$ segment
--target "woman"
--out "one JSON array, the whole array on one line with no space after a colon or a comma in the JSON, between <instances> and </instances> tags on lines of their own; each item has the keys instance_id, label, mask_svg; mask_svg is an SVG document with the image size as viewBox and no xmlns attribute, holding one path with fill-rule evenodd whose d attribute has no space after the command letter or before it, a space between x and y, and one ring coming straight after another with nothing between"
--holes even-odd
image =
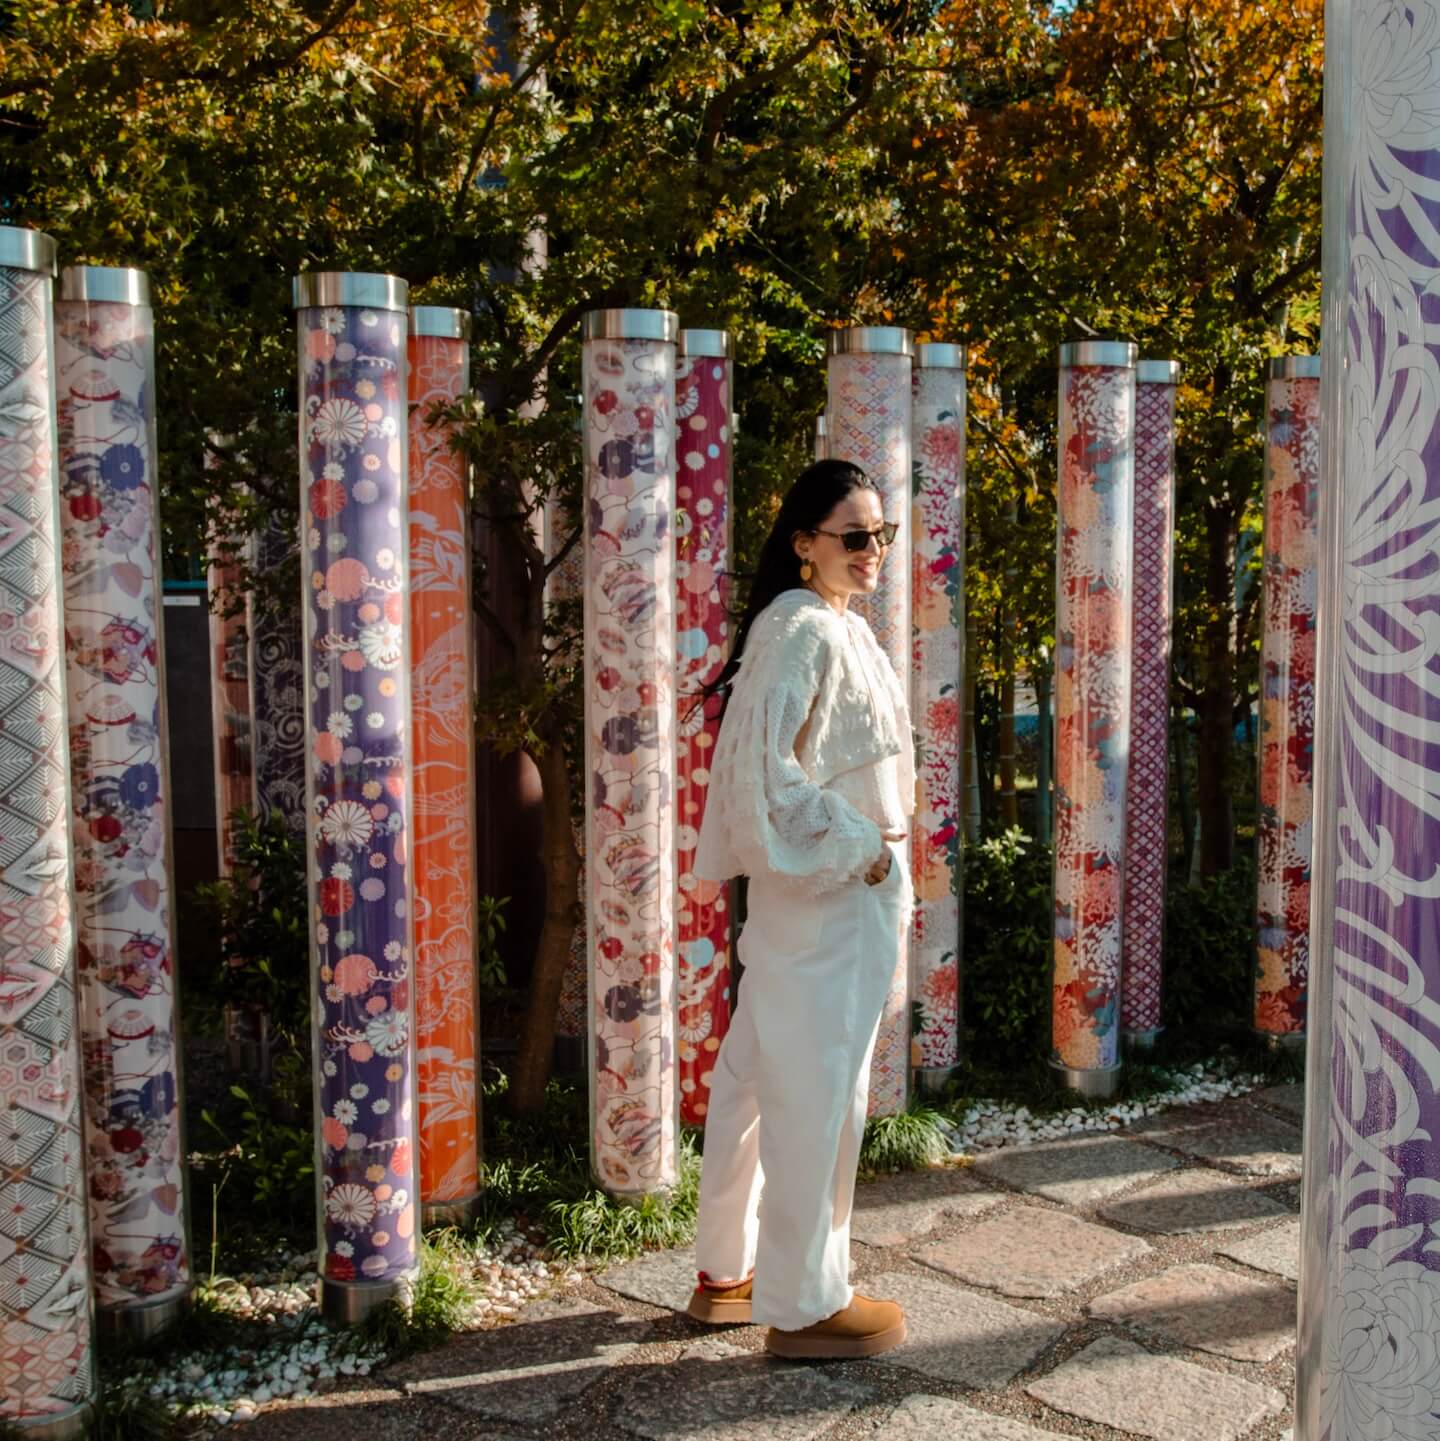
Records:
<instances>
[{"instance_id":1,"label":"woman","mask_svg":"<svg viewBox=\"0 0 1440 1441\"><path fill-rule=\"evenodd\" d=\"M896 527L885 522L879 491L859 467L828 459L806 469L787 495L764 548L729 662L711 690L726 697L695 868L701 879L749 876L740 1002L713 1066L696 1248L701 1279L688 1308L696 1320L768 1324L767 1349L793 1359L879 1355L905 1340L905 1319L898 1304L858 1296L848 1284L850 1214L866 1109L871 1052L911 907L909 881L897 850L914 805L912 739L904 689L865 621L847 610L851 597L873 593Z\"/></svg>"}]
</instances>

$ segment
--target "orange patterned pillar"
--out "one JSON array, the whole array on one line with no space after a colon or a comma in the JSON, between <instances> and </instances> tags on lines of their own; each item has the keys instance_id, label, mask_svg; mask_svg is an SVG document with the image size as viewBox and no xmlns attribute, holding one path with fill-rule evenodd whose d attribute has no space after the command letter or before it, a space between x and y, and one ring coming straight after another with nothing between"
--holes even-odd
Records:
<instances>
[{"instance_id":1,"label":"orange patterned pillar","mask_svg":"<svg viewBox=\"0 0 1440 1441\"><path fill-rule=\"evenodd\" d=\"M415 882L416 1027L422 1206L426 1222L464 1220L479 1192L478 1011L476 960L476 862L475 785L471 687L472 659L467 473L463 459L449 446L450 427L431 417L435 407L454 402L469 389L469 314L445 307L411 307L409 340L410 460L409 502Z\"/></svg>"}]
</instances>

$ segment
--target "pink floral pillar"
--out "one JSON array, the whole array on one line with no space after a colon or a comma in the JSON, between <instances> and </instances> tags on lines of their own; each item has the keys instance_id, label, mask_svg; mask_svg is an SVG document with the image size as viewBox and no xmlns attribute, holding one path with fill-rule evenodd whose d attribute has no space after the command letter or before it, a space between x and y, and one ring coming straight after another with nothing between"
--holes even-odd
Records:
<instances>
[{"instance_id":1,"label":"pink floral pillar","mask_svg":"<svg viewBox=\"0 0 1440 1441\"><path fill-rule=\"evenodd\" d=\"M1121 1026L1125 1043L1140 1050L1152 1047L1161 1029L1162 961L1168 844L1168 761L1175 463L1175 403L1179 372L1178 362L1142 360L1137 364L1132 615L1132 676L1123 905Z\"/></svg>"},{"instance_id":2,"label":"pink floral pillar","mask_svg":"<svg viewBox=\"0 0 1440 1441\"><path fill-rule=\"evenodd\" d=\"M185 1214L184 1146L171 910L172 894L156 460L153 322L147 276L137 270L73 267L62 272L56 311L56 363L62 506L64 591L82 1031L85 1049L93 1269L100 1321L134 1336L149 1336L178 1319L191 1285Z\"/></svg>"},{"instance_id":3,"label":"pink floral pillar","mask_svg":"<svg viewBox=\"0 0 1440 1441\"><path fill-rule=\"evenodd\" d=\"M602 310L585 316L582 379L587 511L584 666L587 791L587 867L591 1045L592 1163L598 1182L613 1195L634 1197L669 1190L678 1178L675 973L675 557L672 531L676 482L675 349L679 321L666 310Z\"/></svg>"},{"instance_id":4,"label":"pink floral pillar","mask_svg":"<svg viewBox=\"0 0 1440 1441\"><path fill-rule=\"evenodd\" d=\"M86 1210L81 1039L78 1026L76 946L62 620L52 305L55 244L48 234L0 226L0 360L8 403L0 412L0 1107L0 1276L0 1426L68 1441L88 1435L95 1391L90 1255Z\"/></svg>"},{"instance_id":5,"label":"pink floral pillar","mask_svg":"<svg viewBox=\"0 0 1440 1441\"><path fill-rule=\"evenodd\" d=\"M1312 802L1315 716L1316 598L1316 537L1319 466L1319 356L1294 356L1271 361L1267 395L1268 434L1263 551L1264 619L1261 664L1256 964L1253 1024L1261 1035L1282 1043L1304 1039L1309 975Z\"/></svg>"},{"instance_id":6,"label":"pink floral pillar","mask_svg":"<svg viewBox=\"0 0 1440 1441\"><path fill-rule=\"evenodd\" d=\"M1126 343L1089 341L1062 345L1059 360L1059 482L1057 502L1057 610L1052 1060L1064 1084L1087 1095L1110 1095L1118 1078L1122 948L1121 915L1131 694L1131 605L1136 403L1135 346Z\"/></svg>"},{"instance_id":7,"label":"pink floral pillar","mask_svg":"<svg viewBox=\"0 0 1440 1441\"><path fill-rule=\"evenodd\" d=\"M911 606L911 518L912 502L911 435L912 338L908 330L892 327L854 327L830 333L827 375L827 457L858 464L880 487L885 518L898 525L898 533L881 572L876 594L852 602L870 624L903 682L909 673L913 649ZM911 1061L910 964L908 932L900 940L900 957L880 1022L871 1069L869 1107L871 1115L897 1115L907 1104Z\"/></svg>"},{"instance_id":8,"label":"pink floral pillar","mask_svg":"<svg viewBox=\"0 0 1440 1441\"><path fill-rule=\"evenodd\" d=\"M451 427L431 416L438 406L452 405L469 391L469 313L446 307L421 306L410 309L409 360L409 587L412 633L412 700L415 1006L422 1212L426 1221L458 1223L470 1214L479 1189L477 901L473 663L468 484L466 461L450 446Z\"/></svg>"},{"instance_id":9,"label":"pink floral pillar","mask_svg":"<svg viewBox=\"0 0 1440 1441\"><path fill-rule=\"evenodd\" d=\"M676 790L679 1086L681 1120L694 1126L705 1123L713 1062L729 1025L731 1009L731 911L728 885L695 879L691 869L706 806L710 756L718 734L718 720L697 703L700 691L722 668L729 644L729 621L725 603L726 573L731 566L732 356L729 334L713 330L681 331L676 384L677 508L676 512L677 746Z\"/></svg>"},{"instance_id":10,"label":"pink floral pillar","mask_svg":"<svg viewBox=\"0 0 1440 1441\"><path fill-rule=\"evenodd\" d=\"M959 1062L959 968L961 949L961 715L964 680L964 621L966 353L963 346L933 343L917 346L913 385L912 442L914 481L912 567L913 670L911 679L917 737L917 811L912 838L912 869L916 902L910 942L915 1029L911 1044L916 1083L923 1091L939 1091Z\"/></svg>"},{"instance_id":11,"label":"pink floral pillar","mask_svg":"<svg viewBox=\"0 0 1440 1441\"><path fill-rule=\"evenodd\" d=\"M299 343L301 560L306 600L305 643L308 858L311 904L319 1244L323 1312L332 1319L351 1324L407 1292L417 1272L418 1171L412 849L414 843L411 633L407 477L407 285L388 275L325 272L300 275L293 284Z\"/></svg>"}]
</instances>

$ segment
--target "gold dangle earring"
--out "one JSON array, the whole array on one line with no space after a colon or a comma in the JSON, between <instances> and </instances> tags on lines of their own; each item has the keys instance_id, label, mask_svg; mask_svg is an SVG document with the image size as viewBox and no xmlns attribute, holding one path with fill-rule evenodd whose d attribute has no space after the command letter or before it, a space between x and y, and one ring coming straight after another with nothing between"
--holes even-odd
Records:
<instances>
[{"instance_id":1,"label":"gold dangle earring","mask_svg":"<svg viewBox=\"0 0 1440 1441\"><path fill-rule=\"evenodd\" d=\"M803 558L800 570L800 577L803 583L808 584L812 580L814 572L812 564L808 558Z\"/></svg>"}]
</instances>

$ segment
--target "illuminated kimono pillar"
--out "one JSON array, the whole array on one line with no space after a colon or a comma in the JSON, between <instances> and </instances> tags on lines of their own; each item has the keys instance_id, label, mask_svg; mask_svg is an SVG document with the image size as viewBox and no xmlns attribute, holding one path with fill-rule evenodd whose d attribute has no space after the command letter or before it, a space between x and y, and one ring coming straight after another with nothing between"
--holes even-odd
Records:
<instances>
[{"instance_id":1,"label":"illuminated kimono pillar","mask_svg":"<svg viewBox=\"0 0 1440 1441\"><path fill-rule=\"evenodd\" d=\"M1064 1084L1087 1095L1109 1096L1118 1080L1122 949L1121 915L1131 677L1131 585L1136 406L1135 346L1125 343L1089 340L1060 347L1057 527L1057 609L1052 1064Z\"/></svg>"},{"instance_id":2,"label":"illuminated kimono pillar","mask_svg":"<svg viewBox=\"0 0 1440 1441\"><path fill-rule=\"evenodd\" d=\"M827 457L859 465L880 487L885 519L898 525L897 537L880 572L879 586L873 596L855 598L852 605L868 622L903 682L909 673L913 648L911 617L911 428L912 340L909 331L892 327L856 327L830 332L827 374ZM906 1109L911 1061L909 929L900 942L900 957L879 1026L871 1068L869 1110L871 1115L894 1115ZM905 842L903 861L909 865L909 841Z\"/></svg>"},{"instance_id":3,"label":"illuminated kimono pillar","mask_svg":"<svg viewBox=\"0 0 1440 1441\"><path fill-rule=\"evenodd\" d=\"M1180 366L1174 361L1140 360L1136 371L1134 533L1131 609L1132 623L1132 668L1123 899L1121 1027L1125 1044L1137 1049L1150 1049L1161 1031L1164 919L1168 849L1168 767L1175 459L1175 405Z\"/></svg>"},{"instance_id":4,"label":"illuminated kimono pillar","mask_svg":"<svg viewBox=\"0 0 1440 1441\"><path fill-rule=\"evenodd\" d=\"M1319 536L1312 926L1295 1436L1334 1441L1440 1437L1440 1253L1435 1238L1440 1168L1440 744L1440 632L1433 623L1440 603L1440 345L1432 309L1440 277L1440 239L1428 224L1440 148L1430 117L1440 105L1440 15L1432 3L1402 8L1372 0L1330 0L1326 17L1324 229Z\"/></svg>"},{"instance_id":5,"label":"illuminated kimono pillar","mask_svg":"<svg viewBox=\"0 0 1440 1441\"><path fill-rule=\"evenodd\" d=\"M417 1271L417 1160L413 953L411 665L407 516L407 285L393 276L328 272L301 275L293 282L299 345L301 552L307 608L305 636L308 861L311 907L319 1232L323 1311L331 1319L353 1323L408 1290Z\"/></svg>"},{"instance_id":6,"label":"illuminated kimono pillar","mask_svg":"<svg viewBox=\"0 0 1440 1441\"><path fill-rule=\"evenodd\" d=\"M210 678L219 875L230 876L235 864L233 816L239 810L252 810L254 777L252 765L247 617L248 597L241 590L244 583L242 558L233 539L215 538L207 574L211 668ZM217 436L211 442L219 448L228 448L229 442Z\"/></svg>"},{"instance_id":7,"label":"illuminated kimono pillar","mask_svg":"<svg viewBox=\"0 0 1440 1441\"><path fill-rule=\"evenodd\" d=\"M676 597L678 726L676 792L679 1085L681 1121L702 1126L708 1109L711 1070L731 1015L731 917L728 885L696 879L691 872L706 805L710 755L718 735L718 721L698 703L700 689L717 675L728 652L730 627L723 593L731 560L733 432L731 410L733 367L730 335L716 330L682 330L676 380Z\"/></svg>"},{"instance_id":8,"label":"illuminated kimono pillar","mask_svg":"<svg viewBox=\"0 0 1440 1441\"><path fill-rule=\"evenodd\" d=\"M597 1180L610 1194L632 1198L669 1189L678 1176L675 974L675 564L672 531L676 484L675 353L678 319L666 311L601 310L585 316L582 379L587 514L584 666L587 792L587 856L592 1163Z\"/></svg>"},{"instance_id":9,"label":"illuminated kimono pillar","mask_svg":"<svg viewBox=\"0 0 1440 1441\"><path fill-rule=\"evenodd\" d=\"M154 398L153 322L147 276L137 270L73 267L62 272L56 311L56 359L65 620L82 1036L84 1042L93 1272L100 1322L132 1336L149 1336L176 1320L189 1294L191 1275L186 1236L184 1148L171 912L173 879L170 839Z\"/></svg>"},{"instance_id":10,"label":"illuminated kimono pillar","mask_svg":"<svg viewBox=\"0 0 1440 1441\"><path fill-rule=\"evenodd\" d=\"M910 941L911 985L915 1003L912 1061L917 1085L927 1093L941 1090L959 1061L959 963L961 951L961 717L964 669L964 619L966 354L963 346L933 343L917 346L913 384L912 443L914 477L912 576L914 655L910 678L914 719L918 735L917 806L912 845L913 882L916 901Z\"/></svg>"},{"instance_id":11,"label":"illuminated kimono pillar","mask_svg":"<svg viewBox=\"0 0 1440 1441\"><path fill-rule=\"evenodd\" d=\"M61 587L52 304L55 245L49 235L0 226L0 359L8 404L0 418L0 1107L0 1254L26 1270L24 1289L7 1267L0 1296L0 1427L67 1440L88 1435L95 1392L90 1254L86 1207L81 1040L78 1023L76 949Z\"/></svg>"},{"instance_id":12,"label":"illuminated kimono pillar","mask_svg":"<svg viewBox=\"0 0 1440 1441\"><path fill-rule=\"evenodd\" d=\"M466 1218L479 1191L477 903L474 724L471 678L473 663L468 477L464 459L449 445L450 427L429 418L436 405L452 404L469 391L469 313L426 305L410 309L409 362L409 572L412 664L415 1016L420 1148L420 1192L425 1220L457 1222Z\"/></svg>"},{"instance_id":13,"label":"illuminated kimono pillar","mask_svg":"<svg viewBox=\"0 0 1440 1441\"><path fill-rule=\"evenodd\" d=\"M305 669L301 621L302 581L297 571L293 588L282 584L278 592L274 585L252 592L247 602L248 672L254 814L267 827L275 817L283 820L292 835L303 836L306 824ZM254 563L257 579L269 576L288 581L284 568L293 563L295 541L290 524L276 516L263 525L254 539Z\"/></svg>"},{"instance_id":14,"label":"illuminated kimono pillar","mask_svg":"<svg viewBox=\"0 0 1440 1441\"><path fill-rule=\"evenodd\" d=\"M1316 531L1319 473L1320 357L1294 356L1271 361L1267 390L1267 452L1263 552L1263 614L1258 779L1256 963L1253 1025L1262 1036L1276 1043L1297 1044L1304 1038L1310 965L1310 900L1316 665Z\"/></svg>"}]
</instances>

